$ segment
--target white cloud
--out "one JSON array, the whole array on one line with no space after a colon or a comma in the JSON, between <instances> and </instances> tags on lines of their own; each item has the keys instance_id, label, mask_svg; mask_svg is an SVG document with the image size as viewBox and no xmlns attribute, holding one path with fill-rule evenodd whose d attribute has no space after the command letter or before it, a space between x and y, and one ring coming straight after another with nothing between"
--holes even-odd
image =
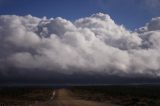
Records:
<instances>
[{"instance_id":1,"label":"white cloud","mask_svg":"<svg viewBox=\"0 0 160 106\"><path fill-rule=\"evenodd\" d=\"M159 52L160 48L160 30L160 22L159 18L153 18L144 28L140 28L137 32L132 32L120 25L118 25L111 19L109 15L101 13L97 13L89 17L78 19L74 22L58 17L59 18L50 18L52 19L43 18L43 19L31 16L24 16L4 15L0 16L0 43L1 47L0 60L1 64L7 64L6 67L12 66L13 67L26 69L31 70L37 69L42 70L48 70L63 73L83 72L84 73L94 72L124 76L139 75L147 75L155 77L160 75L160 56Z\"/></svg>"}]
</instances>

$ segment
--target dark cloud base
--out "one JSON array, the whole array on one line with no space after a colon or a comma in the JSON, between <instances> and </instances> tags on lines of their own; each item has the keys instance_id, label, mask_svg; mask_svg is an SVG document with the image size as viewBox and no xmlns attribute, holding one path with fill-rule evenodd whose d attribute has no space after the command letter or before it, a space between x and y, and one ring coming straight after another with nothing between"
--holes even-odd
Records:
<instances>
[{"instance_id":1,"label":"dark cloud base","mask_svg":"<svg viewBox=\"0 0 160 106\"><path fill-rule=\"evenodd\" d=\"M134 77L119 76L115 75L100 74L94 73L90 74L82 73L73 73L70 75L48 71L45 71L45 74L42 70L40 71L39 69L39 73L37 76L37 73L38 72L29 70L23 71L23 73L16 71L11 70L7 72L11 74L9 75L4 75L0 74L0 85L3 86L56 86L71 85L71 86L75 84L76 85L89 85L87 84L94 85L104 85L106 84L119 85L142 84L160 84L160 78L153 78L144 76ZM16 75L14 74L15 72L16 74ZM19 76L18 74L19 72Z\"/></svg>"}]
</instances>

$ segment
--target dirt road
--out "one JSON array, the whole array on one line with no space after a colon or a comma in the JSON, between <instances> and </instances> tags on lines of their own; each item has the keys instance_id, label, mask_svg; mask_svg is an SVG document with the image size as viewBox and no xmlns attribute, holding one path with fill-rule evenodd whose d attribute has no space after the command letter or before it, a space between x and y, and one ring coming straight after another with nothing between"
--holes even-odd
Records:
<instances>
[{"instance_id":1,"label":"dirt road","mask_svg":"<svg viewBox=\"0 0 160 106\"><path fill-rule=\"evenodd\" d=\"M42 103L38 102L31 106L116 106L109 103L102 103L91 101L84 100L78 99L75 98L71 96L70 91L69 91L66 89L60 89L55 91L54 90L53 95L55 97L50 97L52 98L48 101L44 103L44 102Z\"/></svg>"}]
</instances>

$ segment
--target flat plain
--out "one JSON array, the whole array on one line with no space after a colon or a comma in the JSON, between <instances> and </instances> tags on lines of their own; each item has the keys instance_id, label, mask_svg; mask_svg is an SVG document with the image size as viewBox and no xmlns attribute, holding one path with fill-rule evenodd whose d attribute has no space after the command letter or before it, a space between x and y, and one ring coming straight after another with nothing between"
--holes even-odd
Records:
<instances>
[{"instance_id":1,"label":"flat plain","mask_svg":"<svg viewBox=\"0 0 160 106\"><path fill-rule=\"evenodd\" d=\"M38 87L33 88L31 87L20 87L16 88L11 87L3 88L0 89L0 106L85 106L135 106L159 106L160 104L160 86L156 85L146 85L148 86L142 85L134 85L130 86L126 85L124 86L116 85L114 86L91 86L61 87L60 88L54 87L44 87L46 88Z\"/></svg>"}]
</instances>

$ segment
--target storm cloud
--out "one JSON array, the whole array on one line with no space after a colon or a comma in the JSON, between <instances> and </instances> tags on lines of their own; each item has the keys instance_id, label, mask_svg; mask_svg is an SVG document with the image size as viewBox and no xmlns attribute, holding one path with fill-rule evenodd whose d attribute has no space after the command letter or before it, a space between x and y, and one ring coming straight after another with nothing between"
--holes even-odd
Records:
<instances>
[{"instance_id":1,"label":"storm cloud","mask_svg":"<svg viewBox=\"0 0 160 106\"><path fill-rule=\"evenodd\" d=\"M101 13L97 13L92 15L88 17L78 19L74 21L67 20L60 17L47 19L46 17L42 18L34 17L30 15L25 16L7 15L0 15L0 71L1 75L10 76L19 74L22 75L23 71L36 74L37 77L41 73L44 75L43 73L49 72L53 74L60 73L67 74L65 75L76 73L87 74L96 73L104 75L111 75L123 77L128 77L147 76L151 77L156 78L160 76L160 17L154 18L143 27L140 28L135 31L131 31L127 29L122 25L118 25L113 21L109 15ZM13 73L11 69L11 68L14 68ZM19 70L16 74L15 70Z\"/></svg>"}]
</instances>

